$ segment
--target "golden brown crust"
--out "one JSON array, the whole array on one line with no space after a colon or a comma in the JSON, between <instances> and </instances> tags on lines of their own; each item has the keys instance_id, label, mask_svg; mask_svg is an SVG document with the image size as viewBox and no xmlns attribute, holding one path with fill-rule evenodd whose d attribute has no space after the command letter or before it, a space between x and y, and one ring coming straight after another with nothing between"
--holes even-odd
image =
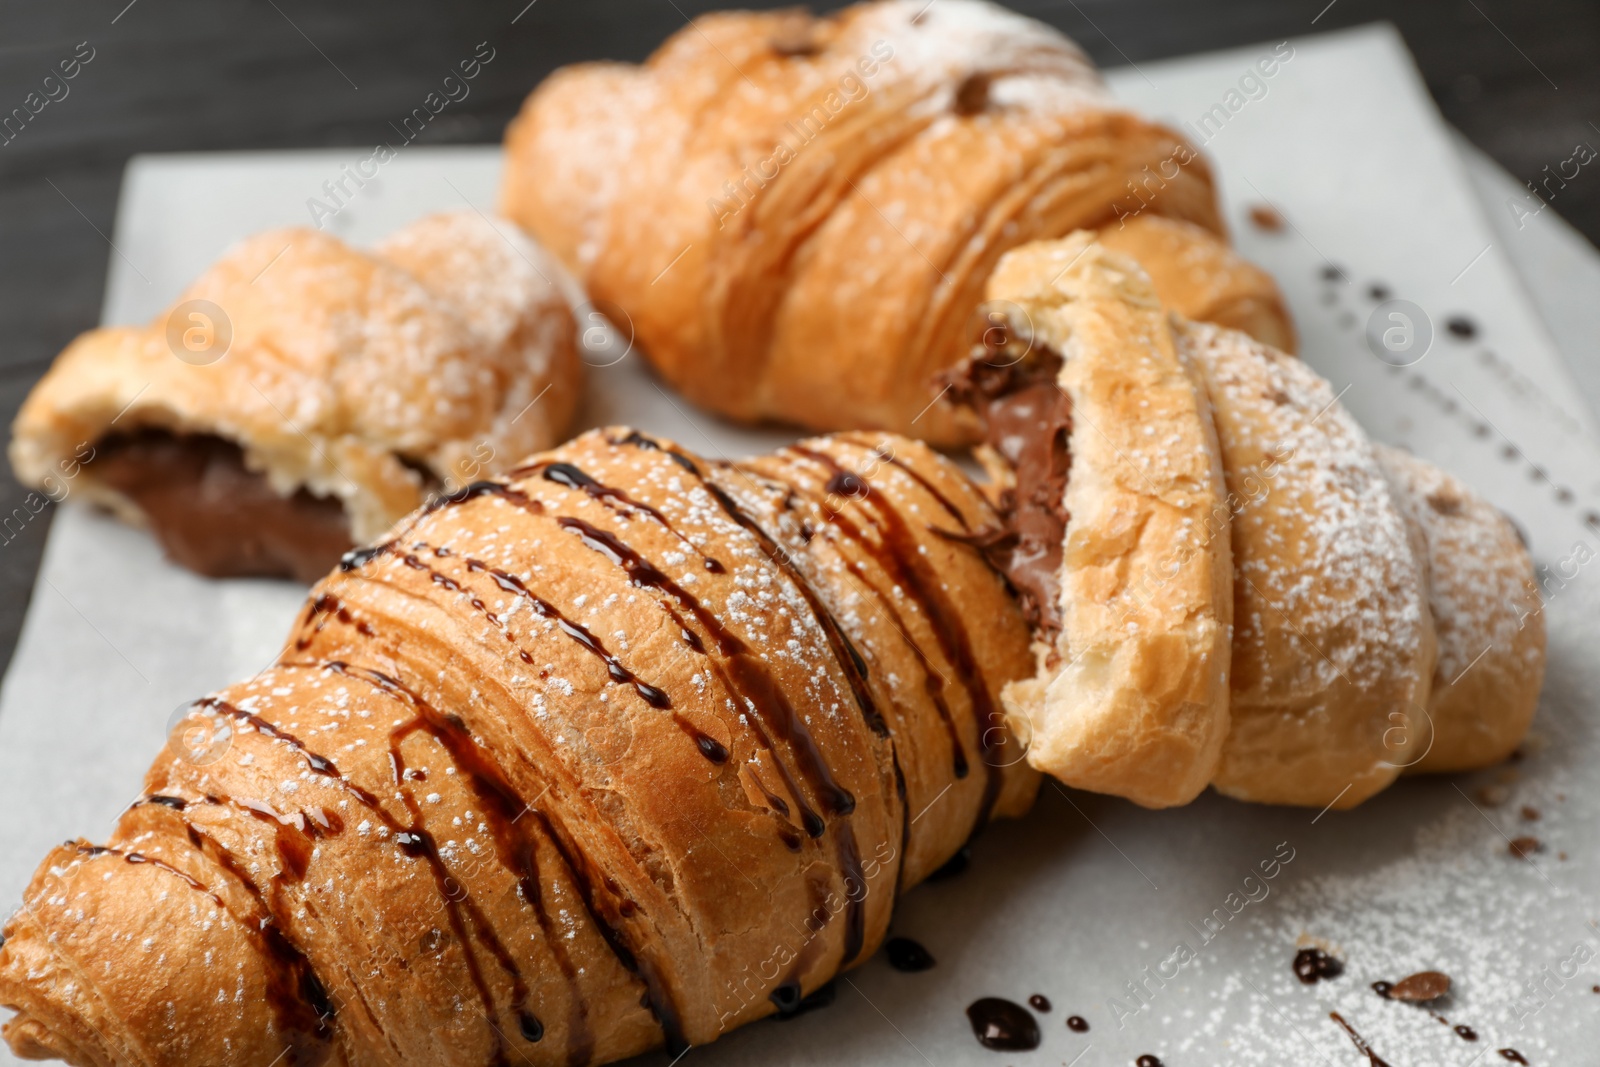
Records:
<instances>
[{"instance_id":1,"label":"golden brown crust","mask_svg":"<svg viewBox=\"0 0 1600 1067\"><path fill-rule=\"evenodd\" d=\"M1407 771L1449 773L1490 766L1507 758L1521 741L1536 710L1545 666L1545 620L1532 560L1509 518L1460 480L1401 450L1379 445L1376 453L1402 504L1420 528L1426 545L1430 603L1438 638L1438 660L1428 706L1430 725L1419 751L1425 751Z\"/></svg>"},{"instance_id":2,"label":"golden brown crust","mask_svg":"<svg viewBox=\"0 0 1600 1067\"><path fill-rule=\"evenodd\" d=\"M701 1042L795 1000L870 953L885 932L896 891L947 858L987 813L1024 811L1038 779L1022 763L980 774L983 742L970 700L947 690L950 726L908 663L951 669L934 623L881 581L902 564L984 609L982 629L956 622L987 695L1028 666L1026 626L975 550L932 532L929 524L993 522L985 503L948 462L915 443L880 436L814 441L746 466L705 463L662 441L614 429L589 434L518 469L508 483L478 484L400 523L382 548L360 553L318 586L275 666L196 705L103 851L70 844L40 868L0 952L0 1002L22 1010L5 1031L14 1048L98 1064L275 1063L288 1047L304 1063L330 1040L335 1063L604 1063L662 1043ZM835 464L863 487L842 503L828 497ZM964 780L953 767L953 738L975 767ZM997 733L991 751L1017 752L1017 741Z\"/></svg>"},{"instance_id":3,"label":"golden brown crust","mask_svg":"<svg viewBox=\"0 0 1600 1067\"><path fill-rule=\"evenodd\" d=\"M636 113L648 107L653 82L633 64L596 62L559 68L529 96L505 133L506 158L520 163L505 167L501 196L503 206L517 205L516 218L525 225L532 217L540 219L539 240L566 265L580 270L591 263L602 239L608 207L629 170L636 129ZM533 166L521 162L538 159L547 146L557 145L563 150Z\"/></svg>"},{"instance_id":4,"label":"golden brown crust","mask_svg":"<svg viewBox=\"0 0 1600 1067\"><path fill-rule=\"evenodd\" d=\"M1302 363L1236 332L1190 323L1181 332L1182 343L1208 384L1228 482L1235 576L1231 727L1214 784L1225 795L1261 802L1350 808L1383 788L1426 750L1428 693L1436 656L1423 557L1366 435L1338 403L1331 386Z\"/></svg>"},{"instance_id":5,"label":"golden brown crust","mask_svg":"<svg viewBox=\"0 0 1600 1067\"><path fill-rule=\"evenodd\" d=\"M1037 243L1009 253L990 280L989 300L1017 308L1031 341L1063 356L1058 382L1072 402L1071 465L1065 503L1068 519L1061 577L1062 629L1033 680L1006 689L1007 705L1031 723L1030 763L1074 786L1121 795L1151 808L1187 803L1210 782L1228 725L1228 675L1232 572L1228 539L1209 534L1214 517L1225 510L1221 462L1205 391L1177 342L1167 316L1136 263L1107 251L1082 232L1062 241Z\"/></svg>"},{"instance_id":6,"label":"golden brown crust","mask_svg":"<svg viewBox=\"0 0 1600 1067\"><path fill-rule=\"evenodd\" d=\"M970 821L941 818L911 840L900 880L914 886L939 866L992 815L1019 816L1030 807L1038 779L1009 730L998 694L1002 683L1031 673L1028 631L1000 576L960 539L993 526L994 516L976 485L924 444L891 434L859 432L806 441L741 465L752 476L720 479L734 496L755 501L756 515L800 562L866 659L878 706L893 734L910 817L932 812L936 804L974 813ZM940 731L905 729L926 714L929 701L939 716Z\"/></svg>"},{"instance_id":7,"label":"golden brown crust","mask_svg":"<svg viewBox=\"0 0 1600 1067\"><path fill-rule=\"evenodd\" d=\"M625 311L647 357L676 388L700 405L741 420L775 419L815 428L884 427L940 443L970 440L975 427L963 410L936 399L931 379L965 355L970 317L998 260L1009 248L1138 212L1185 220L1215 234L1223 231L1206 162L1174 132L1116 109L1080 50L1039 23L973 0L891 0L851 7L821 19L797 11L709 14L671 38L642 67L592 66L563 70L533 93L509 132L502 210L550 244L599 302ZM1183 281L1177 269L1158 272L1158 291L1173 277L1173 305L1188 312L1191 292L1234 320L1286 331L1276 290L1265 276L1240 270L1222 295ZM1213 240L1183 229L1169 233L1159 253L1199 240L1203 257L1218 258Z\"/></svg>"},{"instance_id":8,"label":"golden brown crust","mask_svg":"<svg viewBox=\"0 0 1600 1067\"><path fill-rule=\"evenodd\" d=\"M88 332L66 349L26 401L12 430L11 461L23 483L37 486L109 434L150 429L219 437L243 447L245 463L285 498L301 488L342 501L356 540L369 539L421 502L426 487L415 466L449 485L501 467L560 438L576 403L580 371L569 308L549 279L554 269L534 245L508 225L501 232L474 211L424 218L392 236L370 256L318 231L299 229L263 233L238 244L189 287L169 311L144 328L114 327ZM231 324L231 343L219 359L171 345L192 323L182 306L190 300L209 300ZM137 506L97 481L92 463L78 477L87 493L137 521Z\"/></svg>"},{"instance_id":9,"label":"golden brown crust","mask_svg":"<svg viewBox=\"0 0 1600 1067\"><path fill-rule=\"evenodd\" d=\"M1296 350L1296 334L1274 280L1264 270L1239 256L1216 234L1192 223L1148 213L1101 227L1096 239L1107 248L1136 260L1144 267L1159 298L1170 310L1189 320L1207 322L1246 333L1262 343L1292 355Z\"/></svg>"}]
</instances>

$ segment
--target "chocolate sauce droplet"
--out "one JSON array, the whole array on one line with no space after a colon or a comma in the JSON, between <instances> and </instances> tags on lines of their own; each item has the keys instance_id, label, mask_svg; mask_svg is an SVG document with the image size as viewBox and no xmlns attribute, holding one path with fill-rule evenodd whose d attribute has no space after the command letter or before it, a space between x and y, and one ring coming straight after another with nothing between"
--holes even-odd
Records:
<instances>
[{"instance_id":1,"label":"chocolate sauce droplet","mask_svg":"<svg viewBox=\"0 0 1600 1067\"><path fill-rule=\"evenodd\" d=\"M1465 1040L1470 1041L1478 1041L1478 1034L1471 1027L1464 1024L1454 1026L1454 1030L1456 1034Z\"/></svg>"},{"instance_id":2,"label":"chocolate sauce droplet","mask_svg":"<svg viewBox=\"0 0 1600 1067\"><path fill-rule=\"evenodd\" d=\"M529 1042L539 1042L544 1035L544 1027L541 1021L530 1012L524 1011L519 1014L519 1025L522 1036Z\"/></svg>"},{"instance_id":3,"label":"chocolate sauce droplet","mask_svg":"<svg viewBox=\"0 0 1600 1067\"><path fill-rule=\"evenodd\" d=\"M1498 1050L1500 1056L1506 1060L1517 1064L1528 1065L1529 1061L1527 1061L1519 1051L1511 1048L1503 1048Z\"/></svg>"},{"instance_id":4,"label":"chocolate sauce droplet","mask_svg":"<svg viewBox=\"0 0 1600 1067\"><path fill-rule=\"evenodd\" d=\"M1447 330L1456 338L1468 340L1476 336L1478 331L1475 323L1469 318L1463 315L1457 315L1449 318L1446 323Z\"/></svg>"},{"instance_id":5,"label":"chocolate sauce droplet","mask_svg":"<svg viewBox=\"0 0 1600 1067\"><path fill-rule=\"evenodd\" d=\"M1319 947L1306 947L1298 951L1293 962L1293 971L1301 983L1309 985L1314 984L1321 980L1337 978L1344 970L1342 962Z\"/></svg>"},{"instance_id":6,"label":"chocolate sauce droplet","mask_svg":"<svg viewBox=\"0 0 1600 1067\"><path fill-rule=\"evenodd\" d=\"M912 939L901 937L889 938L885 946L885 950L891 965L894 969L904 972L919 972L928 970L935 966L936 960L923 945Z\"/></svg>"},{"instance_id":7,"label":"chocolate sauce droplet","mask_svg":"<svg viewBox=\"0 0 1600 1067\"><path fill-rule=\"evenodd\" d=\"M1029 997L1029 1005L1036 1010L1040 1012L1047 1013L1052 1010L1052 1005L1048 998L1042 994L1034 994Z\"/></svg>"},{"instance_id":8,"label":"chocolate sauce droplet","mask_svg":"<svg viewBox=\"0 0 1600 1067\"><path fill-rule=\"evenodd\" d=\"M1067 1027L1075 1032L1081 1033L1088 1032L1090 1028L1089 1024L1082 1016L1072 1015L1066 1021Z\"/></svg>"},{"instance_id":9,"label":"chocolate sauce droplet","mask_svg":"<svg viewBox=\"0 0 1600 1067\"><path fill-rule=\"evenodd\" d=\"M349 572L358 569L389 549L390 544L381 544L348 551L340 559L339 568L340 572Z\"/></svg>"},{"instance_id":10,"label":"chocolate sauce droplet","mask_svg":"<svg viewBox=\"0 0 1600 1067\"><path fill-rule=\"evenodd\" d=\"M803 999L802 989L797 979L791 979L777 985L769 994L769 998L776 1008L777 1014L781 1017L789 1016L795 1013Z\"/></svg>"},{"instance_id":11,"label":"chocolate sauce droplet","mask_svg":"<svg viewBox=\"0 0 1600 1067\"><path fill-rule=\"evenodd\" d=\"M999 1051L1027 1051L1037 1048L1040 1043L1040 1032L1035 1018L1025 1007L1003 998L985 997L974 1002L965 1010L975 1036L984 1047Z\"/></svg>"}]
</instances>

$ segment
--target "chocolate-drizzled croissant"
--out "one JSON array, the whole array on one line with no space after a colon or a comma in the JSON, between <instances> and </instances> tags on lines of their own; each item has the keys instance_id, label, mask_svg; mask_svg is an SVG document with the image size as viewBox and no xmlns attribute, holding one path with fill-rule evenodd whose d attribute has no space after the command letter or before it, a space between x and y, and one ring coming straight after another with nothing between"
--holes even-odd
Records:
<instances>
[{"instance_id":1,"label":"chocolate-drizzled croissant","mask_svg":"<svg viewBox=\"0 0 1600 1067\"><path fill-rule=\"evenodd\" d=\"M1164 301L1187 316L1240 328L1291 351L1293 330L1273 280L1228 249L1209 167L1179 134L1118 107L1079 48L1045 25L975 0L883 0L816 18L801 10L707 14L672 37L643 65L585 64L560 70L533 93L507 135L502 208L561 258L604 309L625 314L646 356L674 387L695 402L734 419L774 419L822 430L882 427L944 444L976 439L976 422L929 383L964 356L972 316L1001 254L1027 242L1094 227L1118 250L1143 261Z\"/></svg>"},{"instance_id":2,"label":"chocolate-drizzled croissant","mask_svg":"<svg viewBox=\"0 0 1600 1067\"><path fill-rule=\"evenodd\" d=\"M536 457L503 481L478 481L416 513L318 584L275 666L195 703L105 846L69 841L44 860L0 947L0 1002L18 1010L4 1034L18 1055L87 1064L586 1064L709 1040L744 1021L791 1009L838 971L863 960L883 937L896 894L930 873L991 817L1025 811L1038 783L997 711L999 687L1031 670L1027 627L998 576L966 539L995 520L982 495L949 463L915 441L868 433L813 440L741 465L710 463L638 432L609 429Z\"/></svg>"}]
</instances>

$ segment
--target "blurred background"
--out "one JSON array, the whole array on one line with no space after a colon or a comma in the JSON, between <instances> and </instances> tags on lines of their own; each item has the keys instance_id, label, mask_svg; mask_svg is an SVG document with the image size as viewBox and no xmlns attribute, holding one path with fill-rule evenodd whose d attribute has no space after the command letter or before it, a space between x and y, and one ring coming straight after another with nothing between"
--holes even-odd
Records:
<instances>
[{"instance_id":1,"label":"blurred background","mask_svg":"<svg viewBox=\"0 0 1600 1067\"><path fill-rule=\"evenodd\" d=\"M0 417L9 425L25 393L72 336L97 324L122 170L135 153L375 145L481 41L495 52L468 95L428 124L419 143L495 143L527 92L559 64L592 59L640 60L696 13L728 6L778 7L786 4L697 0L511 0L446 4L413 0L319 4L303 0L91 0L8 0L0 6L0 119L12 113L64 59L91 57L67 87L24 126L0 127ZM1402 32L1445 119L1521 181L1535 182L1582 143L1600 147L1600 4L1582 0L1006 0L1009 6L1061 28L1106 68L1387 20ZM0 671L9 662L49 523L34 521L0 550ZM1600 242L1600 182L1579 182L1558 190L1549 207ZM25 495L6 469L0 475L0 515L9 514Z\"/></svg>"}]
</instances>

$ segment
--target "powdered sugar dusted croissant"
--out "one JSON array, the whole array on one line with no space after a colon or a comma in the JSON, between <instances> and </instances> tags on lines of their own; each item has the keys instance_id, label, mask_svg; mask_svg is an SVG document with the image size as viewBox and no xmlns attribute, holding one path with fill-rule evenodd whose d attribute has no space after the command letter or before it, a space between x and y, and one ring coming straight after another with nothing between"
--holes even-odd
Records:
<instances>
[{"instance_id":1,"label":"powdered sugar dusted croissant","mask_svg":"<svg viewBox=\"0 0 1600 1067\"><path fill-rule=\"evenodd\" d=\"M998 711L998 688L1029 671L1028 631L999 577L965 539L996 521L982 495L949 463L915 441L865 434L809 441L742 465L710 463L641 433L608 429L536 457L503 481L478 481L416 513L319 583L275 666L195 703L105 847L70 841L45 859L0 947L0 1002L18 1009L4 1034L18 1054L94 1065L594 1063L710 1039L750 1019L792 1008L836 972L864 959L884 935L895 897L939 865L992 816L1025 811L1038 784Z\"/></svg>"},{"instance_id":2,"label":"powdered sugar dusted croissant","mask_svg":"<svg viewBox=\"0 0 1600 1067\"><path fill-rule=\"evenodd\" d=\"M1163 298L1186 314L1250 330L1287 349L1293 333L1272 280L1227 249L1209 168L1179 134L1118 108L1077 46L1042 24L975 0L882 0L817 18L797 10L706 15L671 38L644 65L590 64L560 70L533 94L508 132L502 210L540 238L573 270L601 306L626 315L644 353L673 386L698 404L740 420L776 419L818 429L887 428L941 443L968 440L977 432L969 413L939 398L930 380L965 355L970 318L1002 253L1027 242L1092 226L1146 264Z\"/></svg>"},{"instance_id":3,"label":"powdered sugar dusted croissant","mask_svg":"<svg viewBox=\"0 0 1600 1067\"><path fill-rule=\"evenodd\" d=\"M1231 796L1261 802L1350 807L1375 794L1406 770L1464 770L1503 760L1528 727L1543 678L1544 634L1531 561L1508 520L1459 481L1414 458L1374 446L1325 381L1304 364L1242 333L1169 315L1140 265L1081 233L1010 252L990 280L991 330L951 380L952 390L985 421L1002 525L981 540L1015 585L1037 633L1037 672L1005 689L1007 708L1031 724L1030 762L1076 786L1123 795L1151 807L1187 803L1208 784Z\"/></svg>"},{"instance_id":4,"label":"powdered sugar dusted croissant","mask_svg":"<svg viewBox=\"0 0 1600 1067\"><path fill-rule=\"evenodd\" d=\"M100 328L74 340L30 395L14 424L10 456L20 481L51 494L64 479L129 520L151 526L176 561L209 575L292 575L313 582L353 544L376 536L435 489L462 484L561 439L582 385L571 312L552 280L556 269L542 251L509 224L497 225L466 209L419 220L392 235L370 255L318 231L299 229L261 233L230 249L149 326Z\"/></svg>"}]
</instances>

